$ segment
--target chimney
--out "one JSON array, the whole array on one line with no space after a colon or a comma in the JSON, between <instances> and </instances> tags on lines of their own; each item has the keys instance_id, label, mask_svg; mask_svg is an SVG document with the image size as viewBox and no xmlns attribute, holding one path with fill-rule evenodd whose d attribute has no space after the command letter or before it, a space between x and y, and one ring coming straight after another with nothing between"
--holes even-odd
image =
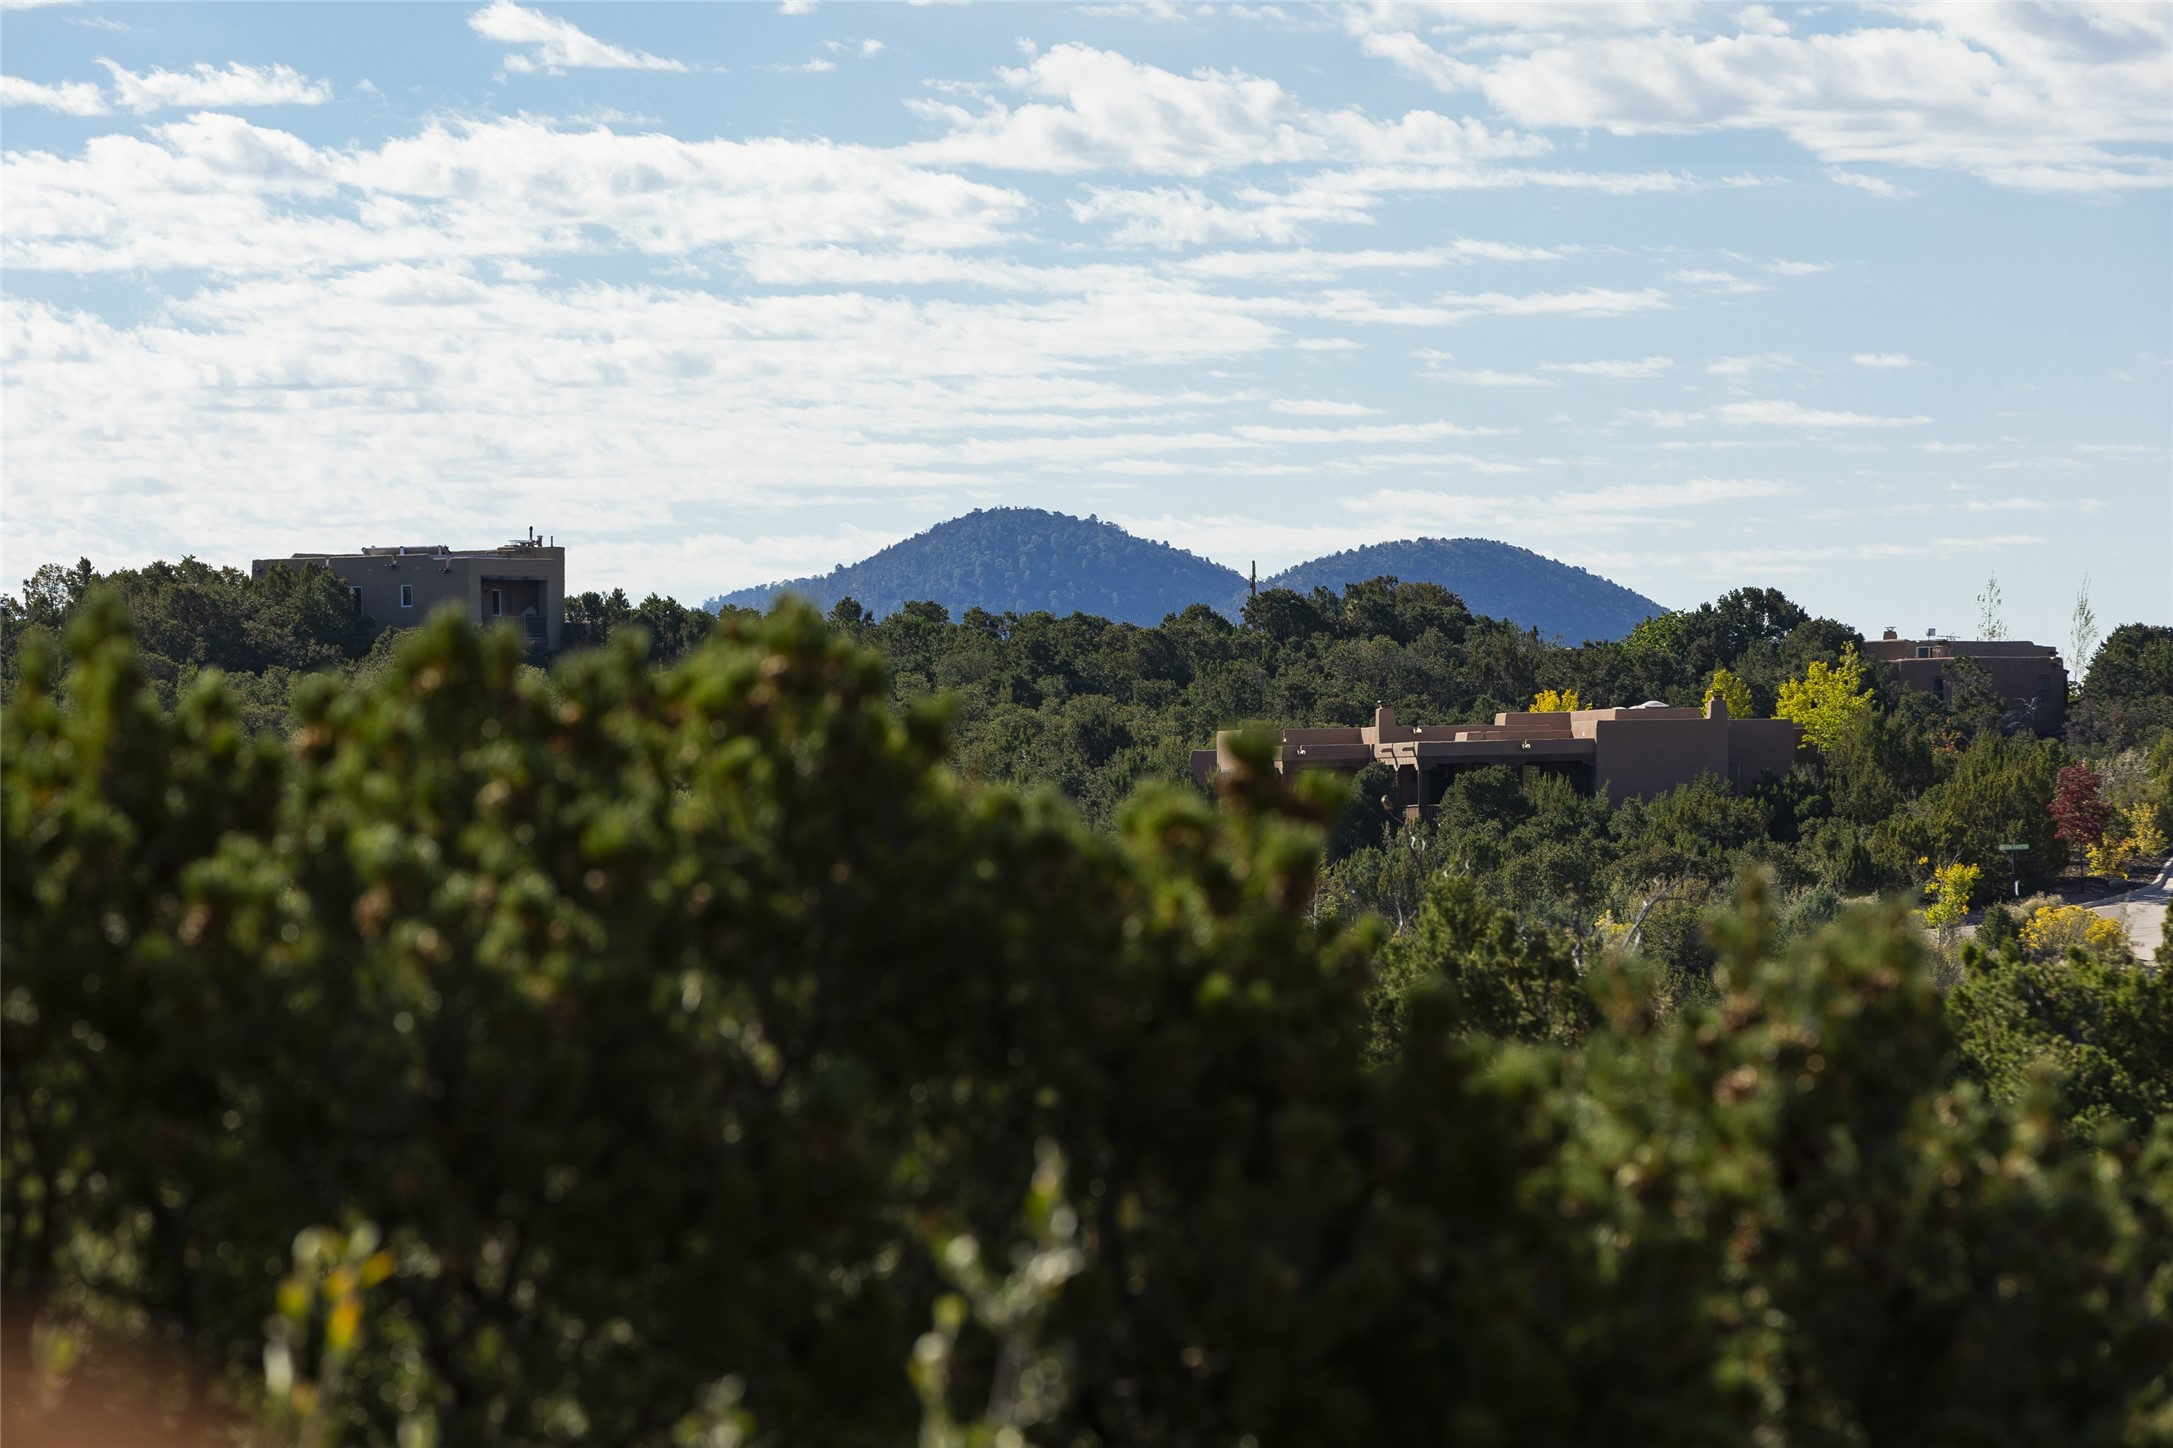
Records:
<instances>
[{"instance_id":1,"label":"chimney","mask_svg":"<svg viewBox=\"0 0 2173 1448\"><path fill-rule=\"evenodd\" d=\"M1894 641L1898 639L1898 633L1896 628L1892 626L1887 626L1883 631L1882 636L1882 640L1887 641Z\"/></svg>"}]
</instances>

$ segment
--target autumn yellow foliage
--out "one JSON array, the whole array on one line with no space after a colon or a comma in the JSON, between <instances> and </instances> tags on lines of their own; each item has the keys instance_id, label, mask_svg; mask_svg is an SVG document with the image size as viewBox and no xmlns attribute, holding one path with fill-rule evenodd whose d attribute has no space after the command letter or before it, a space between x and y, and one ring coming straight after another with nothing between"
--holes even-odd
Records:
<instances>
[{"instance_id":1,"label":"autumn yellow foliage","mask_svg":"<svg viewBox=\"0 0 2173 1448\"><path fill-rule=\"evenodd\" d=\"M2119 922L2100 916L2081 905L2045 906L2034 913L2021 930L2021 944L2026 955L2039 958L2051 958L2063 955L2069 948L2079 948L2096 957L2124 953L2127 947L2126 931Z\"/></svg>"},{"instance_id":2,"label":"autumn yellow foliage","mask_svg":"<svg viewBox=\"0 0 2173 1448\"><path fill-rule=\"evenodd\" d=\"M1779 689L1775 716L1801 725L1805 740L1822 751L1830 751L1871 708L1871 692L1864 685L1862 657L1850 645L1834 665L1812 662L1803 678L1784 682Z\"/></svg>"},{"instance_id":3,"label":"autumn yellow foliage","mask_svg":"<svg viewBox=\"0 0 2173 1448\"><path fill-rule=\"evenodd\" d=\"M1754 717L1752 698L1748 687L1742 679L1726 668L1719 668L1712 674L1703 698L1708 702L1716 697L1721 698L1730 719L1748 719Z\"/></svg>"},{"instance_id":4,"label":"autumn yellow foliage","mask_svg":"<svg viewBox=\"0 0 2173 1448\"><path fill-rule=\"evenodd\" d=\"M1557 712L1572 712L1584 707L1575 689L1562 691L1543 689L1535 696L1531 711L1536 713Z\"/></svg>"},{"instance_id":5,"label":"autumn yellow foliage","mask_svg":"<svg viewBox=\"0 0 2173 1448\"><path fill-rule=\"evenodd\" d=\"M1933 901L1920 914L1924 924L1935 929L1941 929L1961 923L1968 911L1972 895L1981 877L1981 867L1971 864L1956 863L1945 866L1938 870L1926 888Z\"/></svg>"}]
</instances>

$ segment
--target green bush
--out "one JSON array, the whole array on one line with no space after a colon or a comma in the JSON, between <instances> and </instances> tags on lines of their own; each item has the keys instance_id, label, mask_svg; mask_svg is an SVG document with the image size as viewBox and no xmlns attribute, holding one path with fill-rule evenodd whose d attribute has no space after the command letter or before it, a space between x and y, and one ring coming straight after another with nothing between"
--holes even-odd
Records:
<instances>
[{"instance_id":1,"label":"green bush","mask_svg":"<svg viewBox=\"0 0 2173 1448\"><path fill-rule=\"evenodd\" d=\"M1948 999L1965 1071L1997 1096L2016 1101L2048 1081L2056 1087L2067 1111L2084 1131L2111 1120L2124 1121L2136 1138L2147 1136L2160 1120L2173 1121L2173 971L2140 969L2074 949L2058 960L2027 960L2013 921L2000 909L2007 923L1997 930L1978 929L1979 949L1965 952L1965 975Z\"/></svg>"}]
</instances>

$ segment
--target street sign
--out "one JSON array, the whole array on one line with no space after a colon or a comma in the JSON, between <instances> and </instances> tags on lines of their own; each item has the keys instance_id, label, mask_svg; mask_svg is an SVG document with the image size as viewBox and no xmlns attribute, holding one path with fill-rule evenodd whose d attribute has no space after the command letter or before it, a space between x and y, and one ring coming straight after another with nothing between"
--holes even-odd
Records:
<instances>
[{"instance_id":1,"label":"street sign","mask_svg":"<svg viewBox=\"0 0 2173 1448\"><path fill-rule=\"evenodd\" d=\"M2009 854L2013 873L2013 890L2015 898L2019 899L2019 853L2030 851L2030 846L2026 843L2002 843L1997 847L2001 851Z\"/></svg>"}]
</instances>

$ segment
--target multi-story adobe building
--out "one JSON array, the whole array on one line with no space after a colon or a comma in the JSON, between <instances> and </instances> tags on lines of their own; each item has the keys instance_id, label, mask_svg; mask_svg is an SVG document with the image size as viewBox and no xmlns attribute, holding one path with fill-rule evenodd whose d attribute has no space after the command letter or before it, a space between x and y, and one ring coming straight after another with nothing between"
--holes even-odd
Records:
<instances>
[{"instance_id":1,"label":"multi-story adobe building","mask_svg":"<svg viewBox=\"0 0 2173 1448\"><path fill-rule=\"evenodd\" d=\"M1947 699L1957 683L1955 660L1970 659L1983 670L1987 687L2004 702L2006 724L2011 728L2029 728L2041 736L2055 736L2064 729L2068 680L2063 661L2055 647L2019 640L1960 640L1928 631L1923 639L1902 639L1894 628L1887 628L1880 639L1866 642L1865 655L1885 662L1904 686Z\"/></svg>"},{"instance_id":2,"label":"multi-story adobe building","mask_svg":"<svg viewBox=\"0 0 2173 1448\"><path fill-rule=\"evenodd\" d=\"M565 550L531 531L528 536L491 549L457 550L441 544L374 546L352 553L311 552L253 562L252 575L261 577L269 568L328 568L348 585L357 613L372 618L382 628L405 628L419 623L447 600L458 601L477 623L507 622L519 626L527 639L558 649L565 609Z\"/></svg>"},{"instance_id":3,"label":"multi-story adobe building","mask_svg":"<svg viewBox=\"0 0 2173 1448\"><path fill-rule=\"evenodd\" d=\"M1612 804L1654 796L1710 773L1743 794L1765 773L1784 777L1793 766L1800 743L1800 727L1787 720L1733 720L1717 697L1702 709L1669 707L1657 701L1626 708L1496 714L1492 724L1402 725L1391 707L1379 708L1370 727L1275 730L1277 769L1284 773L1320 768L1354 772L1376 761L1396 771L1395 798L1411 819L1430 816L1456 773L1494 765L1561 775L1583 793L1603 793ZM1220 731L1214 749L1193 751L1193 770L1203 783L1232 762L1228 744L1236 731Z\"/></svg>"}]
</instances>

